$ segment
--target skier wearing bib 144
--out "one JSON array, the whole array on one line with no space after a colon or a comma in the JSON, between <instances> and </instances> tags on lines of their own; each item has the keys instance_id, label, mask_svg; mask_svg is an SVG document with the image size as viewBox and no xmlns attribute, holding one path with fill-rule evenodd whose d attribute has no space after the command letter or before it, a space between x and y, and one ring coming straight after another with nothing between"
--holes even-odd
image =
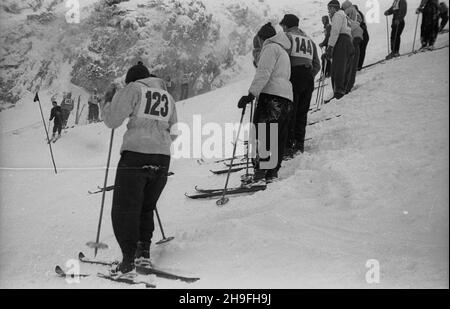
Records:
<instances>
[{"instance_id":1,"label":"skier wearing bib 144","mask_svg":"<svg viewBox=\"0 0 450 309\"><path fill-rule=\"evenodd\" d=\"M121 158L118 164L115 181L112 210L112 221L114 233L121 249L123 256L123 260L116 268L111 270L112 275L118 276L127 275L134 275L135 265L150 265L150 246L154 228L153 213L157 202L167 182L167 174L170 162L170 151L171 143L177 137L170 134L170 128L178 121L173 97L167 92L165 83L162 79L151 76L147 68L140 62L129 70L126 76L126 87L116 93L110 103L101 103L104 124L113 129L118 127L128 118L127 130L124 136L121 151Z\"/></svg>"},{"instance_id":2,"label":"skier wearing bib 144","mask_svg":"<svg viewBox=\"0 0 450 309\"><path fill-rule=\"evenodd\" d=\"M290 79L293 89L293 112L290 118L289 123L288 154L292 155L298 152L304 153L304 143L306 131L307 119L311 99L314 88L314 79L321 67L315 43L308 37L306 33L299 29L299 21L298 17L292 14L286 14L280 23L281 26L291 42L291 48L287 51L290 57L291 69L291 75Z\"/></svg>"}]
</instances>

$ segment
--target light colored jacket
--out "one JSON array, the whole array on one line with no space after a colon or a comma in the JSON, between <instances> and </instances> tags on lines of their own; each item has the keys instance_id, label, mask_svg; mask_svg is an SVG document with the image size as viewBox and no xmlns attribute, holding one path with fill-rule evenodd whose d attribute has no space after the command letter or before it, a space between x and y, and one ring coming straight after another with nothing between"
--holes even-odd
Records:
<instances>
[{"instance_id":1,"label":"light colored jacket","mask_svg":"<svg viewBox=\"0 0 450 309\"><path fill-rule=\"evenodd\" d=\"M265 41L263 45L256 70L255 76L249 90L256 98L262 93L274 95L288 99L292 101L293 99L293 94L292 85L290 81L291 69L291 65L289 56L287 52L291 47L291 42L284 32L279 32L279 33Z\"/></svg>"},{"instance_id":2,"label":"light colored jacket","mask_svg":"<svg viewBox=\"0 0 450 309\"><path fill-rule=\"evenodd\" d=\"M121 152L126 150L146 154L157 154L170 155L170 148L172 141L170 130L171 126L177 123L177 116L174 99L167 91L165 82L158 78L150 77L129 84L114 95L112 102L108 103L101 103L102 114L104 122L108 127L113 129L121 126L125 119L129 117L128 128L123 138L123 142Z\"/></svg>"},{"instance_id":3,"label":"light colored jacket","mask_svg":"<svg viewBox=\"0 0 450 309\"><path fill-rule=\"evenodd\" d=\"M328 46L330 46L334 47L336 44L338 40L340 34L345 34L351 37L351 30L348 18L343 10L338 10L333 16L331 23L332 27L331 28L330 37L328 42Z\"/></svg>"}]
</instances>

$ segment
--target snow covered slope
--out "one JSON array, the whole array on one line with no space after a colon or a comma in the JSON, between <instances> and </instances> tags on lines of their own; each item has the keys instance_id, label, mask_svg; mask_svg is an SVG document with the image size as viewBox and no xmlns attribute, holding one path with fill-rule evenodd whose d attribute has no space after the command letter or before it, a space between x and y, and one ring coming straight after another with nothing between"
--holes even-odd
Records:
<instances>
[{"instance_id":1,"label":"snow covered slope","mask_svg":"<svg viewBox=\"0 0 450 309\"><path fill-rule=\"evenodd\" d=\"M310 118L315 121L340 113L342 117L309 127L307 136L311 137L305 154L284 164L281 174L282 181L273 184L264 192L232 199L226 207L218 208L213 201L192 201L185 198L183 193L192 189L194 184L210 187L223 185L225 178L211 175L208 170L212 166L199 166L194 159L174 160L171 167L175 174L169 181L158 206L167 236L177 237L169 244L151 247L155 265L177 272L199 276L201 280L193 285L161 279L152 279L161 288L275 288L354 287L405 288L448 287L448 111L448 47L441 50L403 58L363 71L358 77L358 89L338 103L330 104ZM75 257L80 249L91 255L84 243L95 239L101 196L88 196L86 192L102 184L110 131L100 124L73 129L53 146L60 174L53 174L41 127L31 127L18 133L1 134L0 206L0 287L116 288L129 287L95 278L84 279L78 285L70 285L53 274L53 267ZM248 80L181 103L178 109L182 119L188 121L193 114L202 113L204 121L235 122L240 117L234 102L248 88ZM119 258L120 254L112 232L110 217L111 193L108 192L101 240L110 245L110 250L99 252L99 258L109 259ZM381 280L379 285L368 285L365 280L366 260L377 259L381 267ZM116 132L112 161L115 166L123 132L123 128ZM97 272L101 267L82 265L81 272ZM156 228L154 241L161 239ZM112 170L109 183L115 177ZM238 182L236 174L231 181Z\"/></svg>"}]
</instances>

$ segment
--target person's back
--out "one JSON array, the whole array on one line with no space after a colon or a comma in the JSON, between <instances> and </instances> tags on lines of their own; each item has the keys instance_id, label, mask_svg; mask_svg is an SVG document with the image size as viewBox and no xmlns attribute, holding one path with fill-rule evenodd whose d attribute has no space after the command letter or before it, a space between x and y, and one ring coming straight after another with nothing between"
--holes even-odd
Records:
<instances>
[{"instance_id":1,"label":"person's back","mask_svg":"<svg viewBox=\"0 0 450 309\"><path fill-rule=\"evenodd\" d=\"M116 128L120 126L125 119L129 117L128 129L124 136L122 151L127 150L144 153L153 154L163 154L170 155L170 146L172 142L170 135L170 127L177 122L177 118L174 99L166 90L165 82L159 78L149 77L128 84L127 86L116 93L111 104L105 105L102 110L103 120L106 125L111 128Z\"/></svg>"}]
</instances>

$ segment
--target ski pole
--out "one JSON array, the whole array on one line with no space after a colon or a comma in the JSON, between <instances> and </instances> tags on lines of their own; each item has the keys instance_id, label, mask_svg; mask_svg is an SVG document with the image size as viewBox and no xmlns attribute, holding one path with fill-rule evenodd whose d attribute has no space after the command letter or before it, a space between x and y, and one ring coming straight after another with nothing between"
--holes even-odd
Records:
<instances>
[{"instance_id":1,"label":"ski pole","mask_svg":"<svg viewBox=\"0 0 450 309\"><path fill-rule=\"evenodd\" d=\"M105 249L109 247L105 244L99 242L102 218L104 206L106 191L107 190L103 190L102 197L100 213L98 225L97 234L95 243L93 242L89 242L86 244L90 247L95 249L94 256L95 258L99 249ZM107 182L110 163L112 149L114 133L114 129L112 129L111 132L109 150L105 175L103 188L107 188Z\"/></svg>"},{"instance_id":2,"label":"ski pole","mask_svg":"<svg viewBox=\"0 0 450 309\"><path fill-rule=\"evenodd\" d=\"M57 171L55 163L52 149L49 137L47 126L46 126L43 113L40 100L37 92L34 99L34 102L38 101L41 115L44 127L46 133L47 141L49 145L50 152L52 161L54 168L55 174L57 174Z\"/></svg>"},{"instance_id":3,"label":"ski pole","mask_svg":"<svg viewBox=\"0 0 450 309\"><path fill-rule=\"evenodd\" d=\"M412 52L413 54L415 50L415 43L417 31L418 24L419 18L419 14L417 14L417 15L415 30L413 43Z\"/></svg>"},{"instance_id":4,"label":"ski pole","mask_svg":"<svg viewBox=\"0 0 450 309\"><path fill-rule=\"evenodd\" d=\"M157 216L157 218L159 225L160 229L163 239L157 242L156 244L161 244L166 243L174 239L174 237L170 237L166 238L164 232L160 218L157 208L155 206L155 210L154 210Z\"/></svg>"},{"instance_id":5,"label":"ski pole","mask_svg":"<svg viewBox=\"0 0 450 309\"><path fill-rule=\"evenodd\" d=\"M253 105L254 101L251 102L250 119L249 138L247 145L247 152L246 169L246 177L249 177L249 171L248 173L249 167L249 153L250 145L251 131L253 123Z\"/></svg>"},{"instance_id":6,"label":"ski pole","mask_svg":"<svg viewBox=\"0 0 450 309\"><path fill-rule=\"evenodd\" d=\"M321 90L320 94L319 101L318 103L320 104L319 109L319 111L322 106L323 106L324 96L325 80L324 78L324 80L321 87L320 92ZM325 73L323 74L326 74L326 71L328 67L328 61L326 61L324 67L324 71Z\"/></svg>"},{"instance_id":7,"label":"ski pole","mask_svg":"<svg viewBox=\"0 0 450 309\"><path fill-rule=\"evenodd\" d=\"M221 206L225 205L229 200L226 196L227 189L230 176L235 156L237 143L241 129L243 120L245 113L246 109L245 105L242 110L238 131L236 138L236 142L234 144L233 153L231 163L228 170L227 177L222 197L218 200L216 201L216 205Z\"/></svg>"}]
</instances>

